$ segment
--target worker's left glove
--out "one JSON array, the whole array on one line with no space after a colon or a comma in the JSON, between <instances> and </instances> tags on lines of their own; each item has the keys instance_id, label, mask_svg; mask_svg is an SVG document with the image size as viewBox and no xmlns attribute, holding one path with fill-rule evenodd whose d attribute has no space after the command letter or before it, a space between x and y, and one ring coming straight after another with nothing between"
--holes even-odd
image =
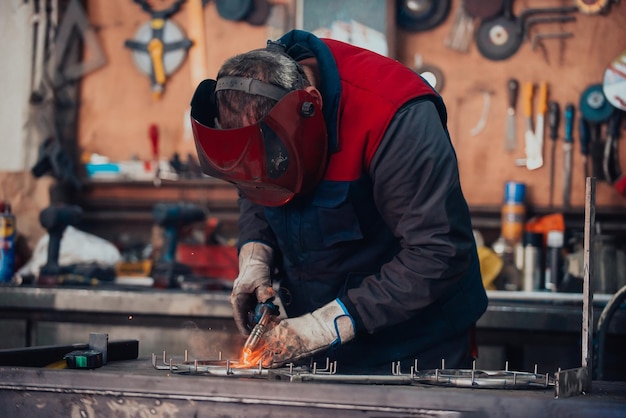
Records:
<instances>
[{"instance_id":1,"label":"worker's left glove","mask_svg":"<svg viewBox=\"0 0 626 418\"><path fill-rule=\"evenodd\" d=\"M272 287L270 271L270 267L273 259L273 251L271 247L259 242L250 242L243 245L240 250L239 257L239 274L234 282L230 300L233 310L233 317L238 328L243 335L250 335L249 322L249 314L255 311L255 306L259 303L263 303L274 300L276 294Z\"/></svg>"},{"instance_id":2,"label":"worker's left glove","mask_svg":"<svg viewBox=\"0 0 626 418\"><path fill-rule=\"evenodd\" d=\"M282 320L264 334L264 348L263 352L258 353L263 366L272 368L281 366L315 354L329 348L334 348L353 339L355 335L355 323L342 302L337 299L311 313L299 317Z\"/></svg>"}]
</instances>

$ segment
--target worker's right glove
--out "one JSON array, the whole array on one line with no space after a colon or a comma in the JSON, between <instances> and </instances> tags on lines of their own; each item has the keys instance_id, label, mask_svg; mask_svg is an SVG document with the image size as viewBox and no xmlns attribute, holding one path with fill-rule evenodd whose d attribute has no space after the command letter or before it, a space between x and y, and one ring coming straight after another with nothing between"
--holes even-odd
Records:
<instances>
[{"instance_id":1,"label":"worker's right glove","mask_svg":"<svg viewBox=\"0 0 626 418\"><path fill-rule=\"evenodd\" d=\"M256 364L261 363L263 367L276 368L311 356L329 348L336 348L354 338L356 327L353 319L342 302L337 299L310 313L297 317L280 320L273 317L267 330L263 336L264 344L263 348L252 355L250 359L250 364Z\"/></svg>"},{"instance_id":2,"label":"worker's right glove","mask_svg":"<svg viewBox=\"0 0 626 418\"><path fill-rule=\"evenodd\" d=\"M242 335L250 335L249 314L253 312L258 303L264 303L275 297L275 292L272 287L270 274L273 257L273 251L271 247L259 242L252 242L242 245L239 255L239 274L234 282L233 289L231 296L231 302L235 322Z\"/></svg>"}]
</instances>

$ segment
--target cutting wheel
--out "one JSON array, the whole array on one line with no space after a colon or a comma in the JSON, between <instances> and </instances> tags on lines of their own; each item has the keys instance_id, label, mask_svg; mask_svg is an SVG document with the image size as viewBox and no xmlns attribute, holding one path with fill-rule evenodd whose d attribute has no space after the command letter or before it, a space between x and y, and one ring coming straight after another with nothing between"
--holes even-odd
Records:
<instances>
[{"instance_id":1,"label":"cutting wheel","mask_svg":"<svg viewBox=\"0 0 626 418\"><path fill-rule=\"evenodd\" d=\"M408 31L417 32L431 29L442 23L448 16L451 6L451 0L397 0L397 22L400 27Z\"/></svg>"},{"instance_id":2,"label":"cutting wheel","mask_svg":"<svg viewBox=\"0 0 626 418\"><path fill-rule=\"evenodd\" d=\"M575 4L582 13L590 15L594 15L601 14L607 11L610 4L610 0L575 0Z\"/></svg>"},{"instance_id":3,"label":"cutting wheel","mask_svg":"<svg viewBox=\"0 0 626 418\"><path fill-rule=\"evenodd\" d=\"M476 32L476 43L479 51L484 57L495 61L507 59L516 53L522 44L523 38L522 33L519 32L515 19L512 19L502 16L481 23Z\"/></svg>"},{"instance_id":4,"label":"cutting wheel","mask_svg":"<svg viewBox=\"0 0 626 418\"><path fill-rule=\"evenodd\" d=\"M600 123L606 121L611 115L613 111L613 107L604 95L602 84L595 84L590 86L582 93L579 106L582 115L585 120L595 123Z\"/></svg>"},{"instance_id":5,"label":"cutting wheel","mask_svg":"<svg viewBox=\"0 0 626 418\"><path fill-rule=\"evenodd\" d=\"M176 71L184 61L187 53L186 48L179 48L172 50L165 49L163 55L163 64L166 75L170 75ZM178 25L169 19L165 19L163 29L163 42L165 45L176 42L185 40L186 37ZM152 62L149 53L145 51L133 50L132 53L133 61L139 70L147 75L152 75ZM142 43L148 43L152 38L152 33L151 22L146 22L138 29L133 40Z\"/></svg>"}]
</instances>

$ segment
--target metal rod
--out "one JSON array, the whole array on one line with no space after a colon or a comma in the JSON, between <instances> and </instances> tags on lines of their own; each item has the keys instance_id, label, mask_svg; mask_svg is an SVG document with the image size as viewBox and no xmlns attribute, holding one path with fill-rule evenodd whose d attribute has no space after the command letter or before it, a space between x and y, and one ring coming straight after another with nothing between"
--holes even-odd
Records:
<instances>
[{"instance_id":1,"label":"metal rod","mask_svg":"<svg viewBox=\"0 0 626 418\"><path fill-rule=\"evenodd\" d=\"M587 376L583 389L587 392L591 392L591 383L593 375L593 315L593 288L592 284L594 273L595 211L595 201L596 179L593 177L586 177L585 202L584 244L583 311L582 334L582 367L587 369Z\"/></svg>"}]
</instances>

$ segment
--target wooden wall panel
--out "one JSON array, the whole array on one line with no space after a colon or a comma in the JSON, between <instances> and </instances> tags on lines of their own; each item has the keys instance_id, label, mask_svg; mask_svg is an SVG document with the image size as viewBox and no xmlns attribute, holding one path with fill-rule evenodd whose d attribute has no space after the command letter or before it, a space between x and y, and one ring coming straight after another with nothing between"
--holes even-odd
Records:
<instances>
[{"instance_id":1,"label":"wooden wall panel","mask_svg":"<svg viewBox=\"0 0 626 418\"><path fill-rule=\"evenodd\" d=\"M149 15L131 0L113 0L107 1L89 0L87 7L91 23L96 27L108 61L106 66L84 78L82 84L82 98L79 130L81 147L84 151L100 153L116 160L127 159L134 155L147 160L151 155L148 128L151 123L156 123L161 131L161 155L171 156L176 150L184 156L189 152L196 153L188 126L187 113L191 97L196 86L191 83L191 71L188 59L169 77L161 100L153 101L149 78L138 70L133 63L131 50L124 47L124 40L133 38L137 29L149 19ZM233 22L221 18L217 12L215 2L209 2L204 9L205 31L207 43L206 78L215 77L223 61L235 54L265 46L268 30L265 26L253 26L245 22ZM171 18L185 31L189 18L184 4L180 11ZM153 1L157 10L174 2Z\"/></svg>"},{"instance_id":2,"label":"wooden wall panel","mask_svg":"<svg viewBox=\"0 0 626 418\"><path fill-rule=\"evenodd\" d=\"M515 158L523 157L524 122L519 99L517 124L518 146L514 154L504 152L504 141L506 106L506 82L509 77L537 83L545 79L550 85L550 100L557 100L563 108L568 101L578 105L579 95L588 85L601 82L605 66L626 47L626 2L614 4L608 16L590 16L575 12L576 22L560 24L545 24L534 26L531 32L572 31L575 36L566 40L544 40L548 62L539 49L533 50L527 40L517 54L505 61L495 62L481 57L473 41L467 54L446 48L444 41L452 27L454 10L461 6L461 0L454 0L451 14L443 24L427 32L411 33L398 29L397 34L397 58L406 64L413 67L415 53L419 53L424 61L439 66L444 71L445 83L442 93L448 107L450 132L458 155L464 191L471 205L499 205L503 197L504 182L512 180L528 183L528 204L543 206L548 205L549 139L545 139L544 166L534 172L514 165ZM101 153L117 160L131 157L150 158L150 149L147 131L150 123L157 123L160 129L162 154L195 152L185 118L193 89L188 61L168 80L163 98L159 101L152 100L149 79L134 67L130 50L122 46L149 17L132 0L87 1L91 23L96 26L108 60L107 66L83 78L79 130L80 146L84 151ZM268 36L268 28L224 20L217 13L214 2L209 2L204 11L207 46L207 77L214 77L223 61L234 54L263 46ZM582 208L584 195L584 182L578 140L578 130L575 128L575 142L572 205ZM601 206L626 207L626 200L604 183L598 185L597 203ZM516 14L525 8L570 5L572 1L556 0L516 0L515 5ZM491 103L484 131L474 137L468 133L480 119L483 103L483 91L489 92ZM561 204L561 144L561 138L557 146L555 200L557 207ZM172 19L184 29L187 25L188 17L184 6ZM626 169L626 145L621 146L621 160ZM274 2L288 5L292 12L293 3L288 0Z\"/></svg>"},{"instance_id":3,"label":"wooden wall panel","mask_svg":"<svg viewBox=\"0 0 626 418\"><path fill-rule=\"evenodd\" d=\"M444 23L431 31L419 33L398 32L399 59L407 65L413 65L415 52L421 54L423 61L440 66L446 77L442 95L448 107L450 133L459 158L462 186L471 205L494 205L502 202L505 181L519 181L528 184L528 203L539 206L549 206L549 139L544 138L544 167L531 171L515 165L515 158L524 157L524 123L521 94L517 105L517 150L512 154L503 151L507 102L506 83L510 77L533 82L547 81L549 85L549 99L558 101L562 110L568 102L574 103L578 112L579 97L588 85L602 82L605 67L622 51L626 49L626 2L614 5L607 16L591 16L576 12L576 22L532 25L530 33L573 32L574 36L567 40L545 39L546 56L540 48L532 49L530 40L524 42L516 54L504 61L489 61L480 54L474 41L466 54L444 47L444 41L452 27L452 15L462 2L455 0L453 4L452 13ZM574 155L571 203L581 208L584 203L584 177L579 145L577 122L574 131ZM626 200L604 182L598 182L597 205L626 207ZM557 208L562 202L562 139L564 131L562 125L556 151L555 204ZM573 1L551 0L514 1L516 16L524 9L571 5ZM477 137L469 134L480 118L483 102L481 91L490 91L491 105L485 128ZM621 162L626 169L626 140L621 139Z\"/></svg>"}]
</instances>

